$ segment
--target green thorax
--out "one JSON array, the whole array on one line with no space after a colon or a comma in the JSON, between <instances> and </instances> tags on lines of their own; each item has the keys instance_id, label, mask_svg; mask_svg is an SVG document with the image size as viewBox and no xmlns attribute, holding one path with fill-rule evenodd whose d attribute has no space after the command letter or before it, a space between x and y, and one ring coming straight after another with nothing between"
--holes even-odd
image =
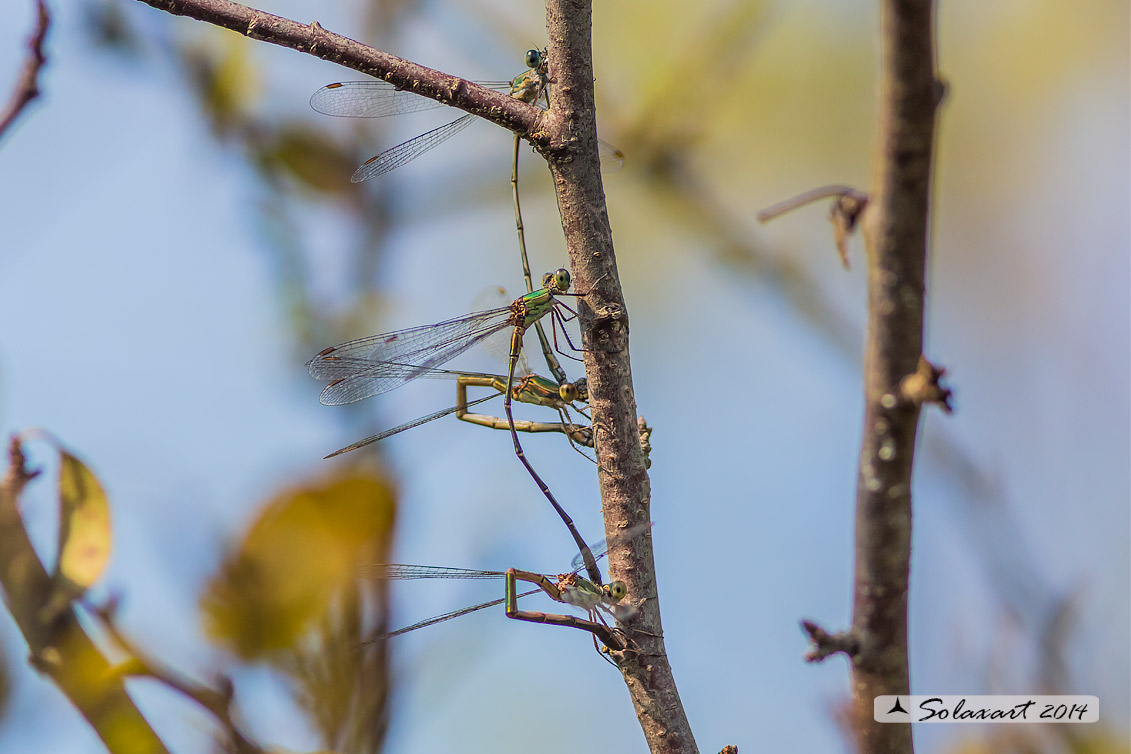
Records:
<instances>
[{"instance_id":1,"label":"green thorax","mask_svg":"<svg viewBox=\"0 0 1131 754\"><path fill-rule=\"evenodd\" d=\"M572 578L561 581L558 585L562 601L583 609L590 610L605 602L605 595L602 589L587 579L575 574Z\"/></svg>"},{"instance_id":2,"label":"green thorax","mask_svg":"<svg viewBox=\"0 0 1131 754\"><path fill-rule=\"evenodd\" d=\"M554 296L568 290L570 285L570 276L568 270L560 269L552 273L545 274L542 281L543 287L524 295L512 305L512 325L526 329L532 325L550 311L554 305Z\"/></svg>"},{"instance_id":3,"label":"green thorax","mask_svg":"<svg viewBox=\"0 0 1131 754\"><path fill-rule=\"evenodd\" d=\"M521 101L532 104L544 93L547 81L546 74L546 56L545 51L529 50L526 56L526 61L531 69L512 79L510 94Z\"/></svg>"}]
</instances>

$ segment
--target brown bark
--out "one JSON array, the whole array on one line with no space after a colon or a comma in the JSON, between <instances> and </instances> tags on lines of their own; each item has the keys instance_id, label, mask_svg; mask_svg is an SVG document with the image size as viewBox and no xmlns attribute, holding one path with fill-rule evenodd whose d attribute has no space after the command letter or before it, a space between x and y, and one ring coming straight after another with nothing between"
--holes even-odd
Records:
<instances>
[{"instance_id":1,"label":"brown bark","mask_svg":"<svg viewBox=\"0 0 1131 754\"><path fill-rule=\"evenodd\" d=\"M300 51L386 81L398 88L410 91L479 116L524 136L535 138L541 111L506 94L484 88L466 80L437 71L372 48L349 38L323 29L316 21L306 25L225 0L139 0L152 7L176 15L182 15L234 31L254 39Z\"/></svg>"},{"instance_id":2,"label":"brown bark","mask_svg":"<svg viewBox=\"0 0 1131 754\"><path fill-rule=\"evenodd\" d=\"M904 396L903 381L916 373L922 355L926 258L929 227L929 205L936 111L940 88L935 73L933 5L929 0L884 0L881 4L881 62L877 156L869 200L861 225L868 254L868 323L864 370L865 413L857 485L855 590L852 631L858 651L852 656L853 715L860 754L906 754L913 751L911 725L879 724L872 719L874 696L910 693L907 640L907 614L912 522L911 486L916 436L921 403Z\"/></svg>"},{"instance_id":3,"label":"brown bark","mask_svg":"<svg viewBox=\"0 0 1131 754\"><path fill-rule=\"evenodd\" d=\"M544 126L550 137L546 155L550 164L571 265L578 291L586 294L581 301L580 314L606 532L607 537L650 520L650 485L639 437L629 355L629 320L619 280L601 176L596 137L591 40L591 4L566 0L547 1L552 106ZM622 654L619 664L651 752L697 752L697 748L676 685L664 646L651 537L642 537L609 553L611 577L623 580L638 609L626 623L635 646Z\"/></svg>"}]
</instances>

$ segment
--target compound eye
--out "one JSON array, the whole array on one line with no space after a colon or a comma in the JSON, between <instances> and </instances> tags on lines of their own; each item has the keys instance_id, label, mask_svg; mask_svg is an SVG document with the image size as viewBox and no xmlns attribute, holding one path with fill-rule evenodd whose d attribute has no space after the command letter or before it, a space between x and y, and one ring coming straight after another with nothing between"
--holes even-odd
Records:
<instances>
[{"instance_id":1,"label":"compound eye","mask_svg":"<svg viewBox=\"0 0 1131 754\"><path fill-rule=\"evenodd\" d=\"M566 291L569 289L571 282L571 277L569 272L563 268L559 268L553 275L554 283L559 291Z\"/></svg>"},{"instance_id":2,"label":"compound eye","mask_svg":"<svg viewBox=\"0 0 1131 754\"><path fill-rule=\"evenodd\" d=\"M525 54L525 63L528 68L537 69L541 62L541 53L536 49L530 49Z\"/></svg>"},{"instance_id":3,"label":"compound eye","mask_svg":"<svg viewBox=\"0 0 1131 754\"><path fill-rule=\"evenodd\" d=\"M626 586L624 582L619 580L608 583L608 595L611 600L618 601L624 598L626 594Z\"/></svg>"},{"instance_id":4,"label":"compound eye","mask_svg":"<svg viewBox=\"0 0 1131 754\"><path fill-rule=\"evenodd\" d=\"M579 396L579 392L573 383L566 383L559 386L559 395L565 402L572 402L577 400Z\"/></svg>"}]
</instances>

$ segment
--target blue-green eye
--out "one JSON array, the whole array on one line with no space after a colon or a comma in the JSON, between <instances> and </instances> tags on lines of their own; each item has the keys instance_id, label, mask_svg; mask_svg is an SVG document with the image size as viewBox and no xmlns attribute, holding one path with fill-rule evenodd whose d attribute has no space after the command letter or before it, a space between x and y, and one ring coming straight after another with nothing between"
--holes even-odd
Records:
<instances>
[{"instance_id":1,"label":"blue-green eye","mask_svg":"<svg viewBox=\"0 0 1131 754\"><path fill-rule=\"evenodd\" d=\"M569 289L571 282L571 277L569 271L563 268L560 268L553 273L553 280L556 287L559 291L566 291Z\"/></svg>"},{"instance_id":2,"label":"blue-green eye","mask_svg":"<svg viewBox=\"0 0 1131 754\"><path fill-rule=\"evenodd\" d=\"M528 68L533 69L537 69L540 65L542 61L542 53L536 49L530 49L525 54L525 63Z\"/></svg>"}]
</instances>

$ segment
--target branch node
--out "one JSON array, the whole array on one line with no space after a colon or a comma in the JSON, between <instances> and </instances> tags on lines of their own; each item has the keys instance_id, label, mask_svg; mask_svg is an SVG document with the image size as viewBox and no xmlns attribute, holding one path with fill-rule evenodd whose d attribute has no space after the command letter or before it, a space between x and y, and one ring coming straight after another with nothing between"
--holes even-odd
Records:
<instances>
[{"instance_id":1,"label":"branch node","mask_svg":"<svg viewBox=\"0 0 1131 754\"><path fill-rule=\"evenodd\" d=\"M845 269L849 268L846 244L848 238L855 229L859 218L868 202L868 195L851 187L842 185L830 185L813 189L781 202L759 212L756 219L763 223L813 202L827 198L836 198L830 210L830 220L834 227L834 240L840 257Z\"/></svg>"},{"instance_id":2,"label":"branch node","mask_svg":"<svg viewBox=\"0 0 1131 754\"><path fill-rule=\"evenodd\" d=\"M830 209L829 219L833 226L834 232L834 241L843 266L846 270L850 267L847 250L847 240L855 230L860 216L863 212L868 202L868 195L857 191L849 191L838 196Z\"/></svg>"},{"instance_id":3,"label":"branch node","mask_svg":"<svg viewBox=\"0 0 1131 754\"><path fill-rule=\"evenodd\" d=\"M596 348L606 352L616 352L620 350L623 339L623 331L627 323L624 307L618 304L612 303L598 307L595 311L591 331L596 341Z\"/></svg>"},{"instance_id":4,"label":"branch node","mask_svg":"<svg viewBox=\"0 0 1131 754\"><path fill-rule=\"evenodd\" d=\"M935 105L936 109L942 104L949 92L949 84L947 80L941 77L936 77L935 82L935 89L934 93L935 97Z\"/></svg>"},{"instance_id":5,"label":"branch node","mask_svg":"<svg viewBox=\"0 0 1131 754\"><path fill-rule=\"evenodd\" d=\"M653 428L649 426L643 416L638 416L638 430L640 439L641 449L645 457L645 468L650 470L651 464L650 455L652 448L650 441Z\"/></svg>"},{"instance_id":6,"label":"branch node","mask_svg":"<svg viewBox=\"0 0 1131 754\"><path fill-rule=\"evenodd\" d=\"M932 403L936 403L948 414L954 413L951 401L953 390L940 384L941 379L945 376L947 370L942 367L937 367L921 355L915 372L903 378L900 384L900 397L905 401L914 405L920 406Z\"/></svg>"},{"instance_id":7,"label":"branch node","mask_svg":"<svg viewBox=\"0 0 1131 754\"><path fill-rule=\"evenodd\" d=\"M820 662L837 653L843 653L851 659L859 653L860 645L858 637L851 631L830 634L814 622L807 620L802 620L801 625L808 636L813 647L812 651L805 655L805 661L812 663Z\"/></svg>"},{"instance_id":8,"label":"branch node","mask_svg":"<svg viewBox=\"0 0 1131 754\"><path fill-rule=\"evenodd\" d=\"M318 21L312 21L310 27L313 38L309 50L312 55L319 56L317 51L320 41L319 36L325 32L324 27L321 27Z\"/></svg>"},{"instance_id":9,"label":"branch node","mask_svg":"<svg viewBox=\"0 0 1131 754\"><path fill-rule=\"evenodd\" d=\"M57 647L52 646L48 646L40 650L31 652L28 657L28 661L29 665L41 673L49 675L62 666L63 662L62 655Z\"/></svg>"}]
</instances>

